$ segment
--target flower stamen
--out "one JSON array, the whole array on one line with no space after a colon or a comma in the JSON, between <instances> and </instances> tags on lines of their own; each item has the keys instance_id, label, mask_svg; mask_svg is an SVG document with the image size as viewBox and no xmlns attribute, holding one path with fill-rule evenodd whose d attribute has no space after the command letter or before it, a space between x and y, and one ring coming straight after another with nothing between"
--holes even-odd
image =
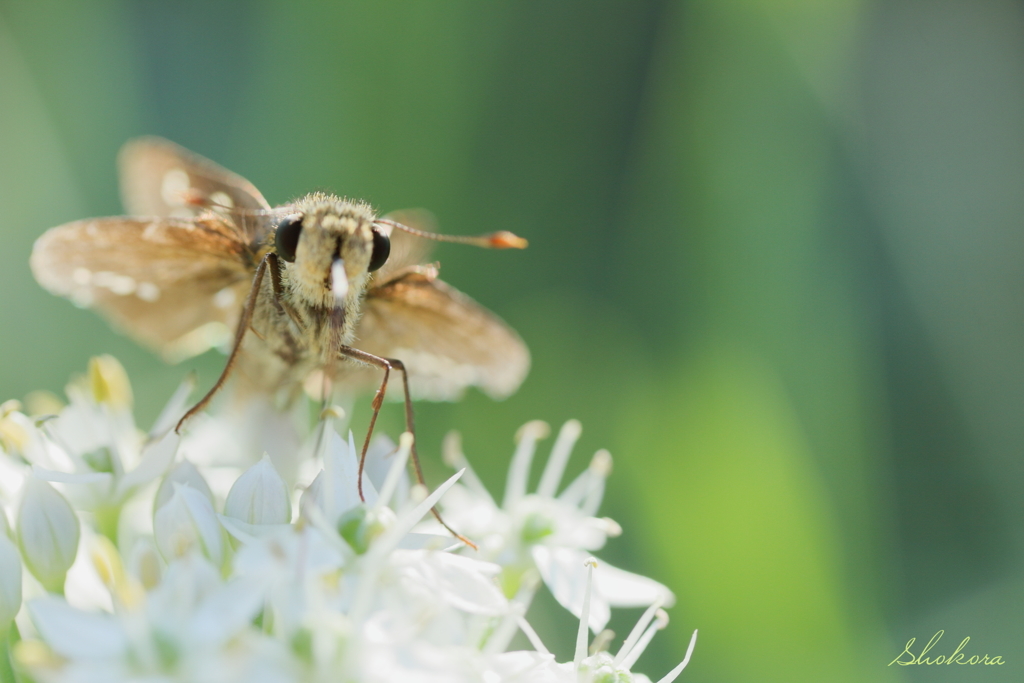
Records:
<instances>
[{"instance_id":1,"label":"flower stamen","mask_svg":"<svg viewBox=\"0 0 1024 683\"><path fill-rule=\"evenodd\" d=\"M632 630L612 662L614 666L620 666L621 663L636 645L644 631L661 608L664 602L664 599L658 599L645 611Z\"/></svg>"},{"instance_id":2,"label":"flower stamen","mask_svg":"<svg viewBox=\"0 0 1024 683\"><path fill-rule=\"evenodd\" d=\"M535 420L524 424L517 433L517 447L512 459L509 471L502 508L509 509L525 495L530 468L535 450L537 441L546 437L550 431L549 426L544 421Z\"/></svg>"},{"instance_id":3,"label":"flower stamen","mask_svg":"<svg viewBox=\"0 0 1024 683\"><path fill-rule=\"evenodd\" d=\"M698 632L696 629L693 633L684 658L680 664L678 665L657 682L660 683L672 683L686 667L690 659L695 646Z\"/></svg>"},{"instance_id":4,"label":"flower stamen","mask_svg":"<svg viewBox=\"0 0 1024 683\"><path fill-rule=\"evenodd\" d=\"M652 639L657 631L663 629L668 624L669 620L667 613L663 610L659 608L655 614L656 618L653 624L645 631L636 644L621 661L620 666L624 669L631 669Z\"/></svg>"},{"instance_id":5,"label":"flower stamen","mask_svg":"<svg viewBox=\"0 0 1024 683\"><path fill-rule=\"evenodd\" d=\"M471 466L462 449L461 434L455 430L447 432L442 444L442 457L444 462L454 470L465 469L466 473L461 481L476 494L496 506L493 498Z\"/></svg>"},{"instance_id":6,"label":"flower stamen","mask_svg":"<svg viewBox=\"0 0 1024 683\"><path fill-rule=\"evenodd\" d=\"M579 420L568 420L562 427L547 462L537 490L538 495L546 497L554 497L560 483L573 448L581 433L582 428Z\"/></svg>"},{"instance_id":7,"label":"flower stamen","mask_svg":"<svg viewBox=\"0 0 1024 683\"><path fill-rule=\"evenodd\" d=\"M576 648L574 659L574 670L579 671L581 665L583 661L587 656L589 635L589 619L591 596L593 580L593 571L597 564L596 559L591 557L584 562L587 569L587 578L584 596L584 600L580 620L580 625L578 630Z\"/></svg>"},{"instance_id":8,"label":"flower stamen","mask_svg":"<svg viewBox=\"0 0 1024 683\"><path fill-rule=\"evenodd\" d=\"M414 437L410 432L403 432L399 439L399 447L394 460L391 464L384 482L378 494L378 500L374 507L378 509L388 504L396 491L411 451Z\"/></svg>"}]
</instances>

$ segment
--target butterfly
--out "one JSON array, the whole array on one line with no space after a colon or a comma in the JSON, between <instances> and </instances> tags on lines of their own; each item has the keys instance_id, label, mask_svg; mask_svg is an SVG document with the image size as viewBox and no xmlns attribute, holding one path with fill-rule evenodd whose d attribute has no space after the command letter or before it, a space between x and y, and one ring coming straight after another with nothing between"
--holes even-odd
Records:
<instances>
[{"instance_id":1,"label":"butterfly","mask_svg":"<svg viewBox=\"0 0 1024 683\"><path fill-rule=\"evenodd\" d=\"M364 457L393 370L401 374L407 429L413 431L412 399L452 400L473 385L495 398L507 397L521 385L530 365L529 351L518 335L498 317L438 278L438 264L423 264L432 241L458 242L493 248L524 248L526 241L506 231L478 237L447 236L435 233L426 212L399 212L380 217L368 203L317 192L273 208L250 181L165 139L146 137L129 141L118 155L122 195L128 216L80 220L50 229L35 242L30 262L35 278L46 289L82 307L95 309L116 327L173 362L229 343L226 367L214 386L179 422L178 428L205 406L232 375L238 392L263 392L288 406L311 381L357 390L380 377L363 450Z\"/></svg>"}]
</instances>

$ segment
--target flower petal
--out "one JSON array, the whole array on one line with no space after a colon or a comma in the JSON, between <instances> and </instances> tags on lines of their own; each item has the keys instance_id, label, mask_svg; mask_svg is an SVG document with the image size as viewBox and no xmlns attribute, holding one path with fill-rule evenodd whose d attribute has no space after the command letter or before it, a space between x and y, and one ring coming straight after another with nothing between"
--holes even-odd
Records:
<instances>
[{"instance_id":1,"label":"flower petal","mask_svg":"<svg viewBox=\"0 0 1024 683\"><path fill-rule=\"evenodd\" d=\"M184 555L193 547L198 547L205 556L216 565L220 565L223 558L223 545L222 528L210 502L203 494L190 487L174 484L175 492L170 501L159 509L154 516L154 536L159 550L168 562Z\"/></svg>"},{"instance_id":2,"label":"flower petal","mask_svg":"<svg viewBox=\"0 0 1024 683\"><path fill-rule=\"evenodd\" d=\"M22 601L22 568L20 555L14 543L4 534L0 532L0 630L4 630L20 609Z\"/></svg>"},{"instance_id":3,"label":"flower petal","mask_svg":"<svg viewBox=\"0 0 1024 683\"><path fill-rule=\"evenodd\" d=\"M553 655L536 652L524 651L514 651L500 654L492 658L491 662L493 671L497 673L503 683L575 683L578 679L570 664L566 665L560 665L555 662Z\"/></svg>"},{"instance_id":4,"label":"flower petal","mask_svg":"<svg viewBox=\"0 0 1024 683\"><path fill-rule=\"evenodd\" d=\"M558 602L578 618L582 617L587 582L585 562L592 555L581 550L540 545L533 545L531 549L531 554L544 582ZM605 626L610 618L610 606L597 590L592 590L588 621L588 625L594 633L600 632Z\"/></svg>"},{"instance_id":5,"label":"flower petal","mask_svg":"<svg viewBox=\"0 0 1024 683\"><path fill-rule=\"evenodd\" d=\"M203 494L212 504L214 497L209 485L196 467L187 459L180 462L164 476L156 493L153 505L154 509L158 509L164 506L173 496L175 483L193 488Z\"/></svg>"},{"instance_id":6,"label":"flower petal","mask_svg":"<svg viewBox=\"0 0 1024 683\"><path fill-rule=\"evenodd\" d=\"M499 566L455 554L436 551L406 551L396 550L393 554L394 559L403 565L403 573L430 587L440 600L450 606L469 613L496 616L508 612L508 602L497 587L493 578L500 570Z\"/></svg>"},{"instance_id":7,"label":"flower petal","mask_svg":"<svg viewBox=\"0 0 1024 683\"><path fill-rule=\"evenodd\" d=\"M90 472L76 473L52 470L41 467L37 465L32 465L32 473L35 478L49 482L75 484L108 484L112 481L113 475L108 472Z\"/></svg>"},{"instance_id":8,"label":"flower petal","mask_svg":"<svg viewBox=\"0 0 1024 683\"><path fill-rule=\"evenodd\" d=\"M264 454L263 458L240 476L230 490L225 503L224 514L251 525L270 524L286 524L290 522L291 514L291 506L287 485L274 468L268 455Z\"/></svg>"},{"instance_id":9,"label":"flower petal","mask_svg":"<svg viewBox=\"0 0 1024 683\"><path fill-rule=\"evenodd\" d=\"M128 642L115 617L109 614L83 612L72 607L62 598L55 596L48 596L29 601L28 608L33 623L42 637L57 654L69 659L95 659L120 657L126 654Z\"/></svg>"},{"instance_id":10,"label":"flower petal","mask_svg":"<svg viewBox=\"0 0 1024 683\"><path fill-rule=\"evenodd\" d=\"M159 437L173 428L184 414L187 408L189 396L196 386L196 378L194 373L190 373L182 382L165 405L150 431L150 437Z\"/></svg>"},{"instance_id":11,"label":"flower petal","mask_svg":"<svg viewBox=\"0 0 1024 683\"><path fill-rule=\"evenodd\" d=\"M66 574L75 559L80 537L79 521L67 500L48 483L30 476L25 483L17 520L18 540L27 568L49 591L58 592L62 589Z\"/></svg>"},{"instance_id":12,"label":"flower petal","mask_svg":"<svg viewBox=\"0 0 1024 683\"><path fill-rule=\"evenodd\" d=\"M216 646L228 640L240 631L248 627L261 608L265 597L257 582L244 579L238 579L213 592L202 601L193 615L186 629L189 638L206 646Z\"/></svg>"},{"instance_id":13,"label":"flower petal","mask_svg":"<svg viewBox=\"0 0 1024 683\"><path fill-rule=\"evenodd\" d=\"M356 451L351 431L347 444L336 431L330 430L322 478L318 475L320 482L313 497L330 523L335 523L340 515L363 502L359 499L357 483L358 465L358 451ZM377 492L364 469L363 478L363 492L367 505L373 505L377 499Z\"/></svg>"},{"instance_id":14,"label":"flower petal","mask_svg":"<svg viewBox=\"0 0 1024 683\"><path fill-rule=\"evenodd\" d=\"M168 432L158 439L147 444L143 449L140 461L135 468L119 479L115 495L117 499L129 493L136 487L142 486L159 477L169 468L175 456L180 439L173 430Z\"/></svg>"},{"instance_id":15,"label":"flower petal","mask_svg":"<svg viewBox=\"0 0 1024 683\"><path fill-rule=\"evenodd\" d=\"M612 607L642 607L651 605L660 599L664 607L671 607L675 601L674 595L667 587L652 579L614 567L604 562L599 562L594 571L594 589Z\"/></svg>"}]
</instances>

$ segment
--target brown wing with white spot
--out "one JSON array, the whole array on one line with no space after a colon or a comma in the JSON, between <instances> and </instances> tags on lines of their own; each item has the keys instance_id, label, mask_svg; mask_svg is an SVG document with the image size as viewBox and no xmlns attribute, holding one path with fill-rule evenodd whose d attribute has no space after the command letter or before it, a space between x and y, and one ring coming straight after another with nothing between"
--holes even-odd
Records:
<instances>
[{"instance_id":1,"label":"brown wing with white spot","mask_svg":"<svg viewBox=\"0 0 1024 683\"><path fill-rule=\"evenodd\" d=\"M387 358L396 358L404 362L409 372L411 390L415 397L438 401L457 399L467 387L476 386L493 398L503 398L514 392L523 381L530 365L529 351L517 334L500 319L454 288L437 279L437 269L431 266L410 268L369 291L363 305L363 315L357 328L354 347Z\"/></svg>"},{"instance_id":2,"label":"brown wing with white spot","mask_svg":"<svg viewBox=\"0 0 1024 683\"><path fill-rule=\"evenodd\" d=\"M270 223L260 212L270 209L269 204L252 183L215 163L176 144L158 137L142 137L130 141L123 146L118 157L122 198L127 214L185 219L197 217L210 208L227 222L235 226L252 241L260 238Z\"/></svg>"},{"instance_id":3,"label":"brown wing with white spot","mask_svg":"<svg viewBox=\"0 0 1024 683\"><path fill-rule=\"evenodd\" d=\"M233 332L242 305L251 285L253 256L232 227L213 217L198 220L107 218L78 221L50 229L35 242L30 262L36 280L50 292L70 299L77 305L98 310L115 326L172 361L190 357L225 342Z\"/></svg>"}]
</instances>

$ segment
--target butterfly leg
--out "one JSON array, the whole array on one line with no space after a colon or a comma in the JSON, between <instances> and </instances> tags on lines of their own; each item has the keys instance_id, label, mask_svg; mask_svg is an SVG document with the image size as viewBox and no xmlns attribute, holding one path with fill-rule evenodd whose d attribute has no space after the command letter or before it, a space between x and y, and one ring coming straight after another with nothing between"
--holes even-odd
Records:
<instances>
[{"instance_id":1,"label":"butterfly leg","mask_svg":"<svg viewBox=\"0 0 1024 683\"><path fill-rule=\"evenodd\" d=\"M384 373L381 385L375 395L372 404L373 411L365 439L361 451L357 479L357 486L360 499L365 502L365 497L363 492L362 479L366 455L372 435L383 401L392 367L401 367L404 375L404 368L398 360L386 359L346 346L341 346L340 353L344 356L381 368ZM411 403L407 398L406 403L406 430L414 434L414 428ZM419 470L419 464L414 440L411 452L416 466L418 477L422 484L422 475Z\"/></svg>"},{"instance_id":2,"label":"butterfly leg","mask_svg":"<svg viewBox=\"0 0 1024 683\"><path fill-rule=\"evenodd\" d=\"M270 253L260 261L256 269L250 291L237 326L235 338L232 349L221 375L208 393L181 418L175 427L175 431L179 433L184 423L207 406L212 399L225 383L237 359L243 338L250 327L261 286L268 264Z\"/></svg>"},{"instance_id":3,"label":"butterfly leg","mask_svg":"<svg viewBox=\"0 0 1024 683\"><path fill-rule=\"evenodd\" d=\"M395 359L388 359L346 346L341 346L340 353L345 356L381 368L384 372L383 380L372 402L373 412L366 437L361 450L357 478L357 486L360 498L365 501L362 486L362 480L367 451L376 421L383 402L391 370L395 369L401 372L403 384L406 430L414 436L410 451L411 457L418 482L426 487L426 484L416 446L414 417L407 371L402 361ZM440 524L456 538L475 549L476 545L450 527L442 518L435 507L430 511Z\"/></svg>"},{"instance_id":4,"label":"butterfly leg","mask_svg":"<svg viewBox=\"0 0 1024 683\"><path fill-rule=\"evenodd\" d=\"M284 297L279 258L277 254L270 252L264 257L268 262L271 276L272 290L274 295L273 302L276 309L282 316L287 315L301 332L305 330L305 326L292 306L288 304Z\"/></svg>"}]
</instances>

